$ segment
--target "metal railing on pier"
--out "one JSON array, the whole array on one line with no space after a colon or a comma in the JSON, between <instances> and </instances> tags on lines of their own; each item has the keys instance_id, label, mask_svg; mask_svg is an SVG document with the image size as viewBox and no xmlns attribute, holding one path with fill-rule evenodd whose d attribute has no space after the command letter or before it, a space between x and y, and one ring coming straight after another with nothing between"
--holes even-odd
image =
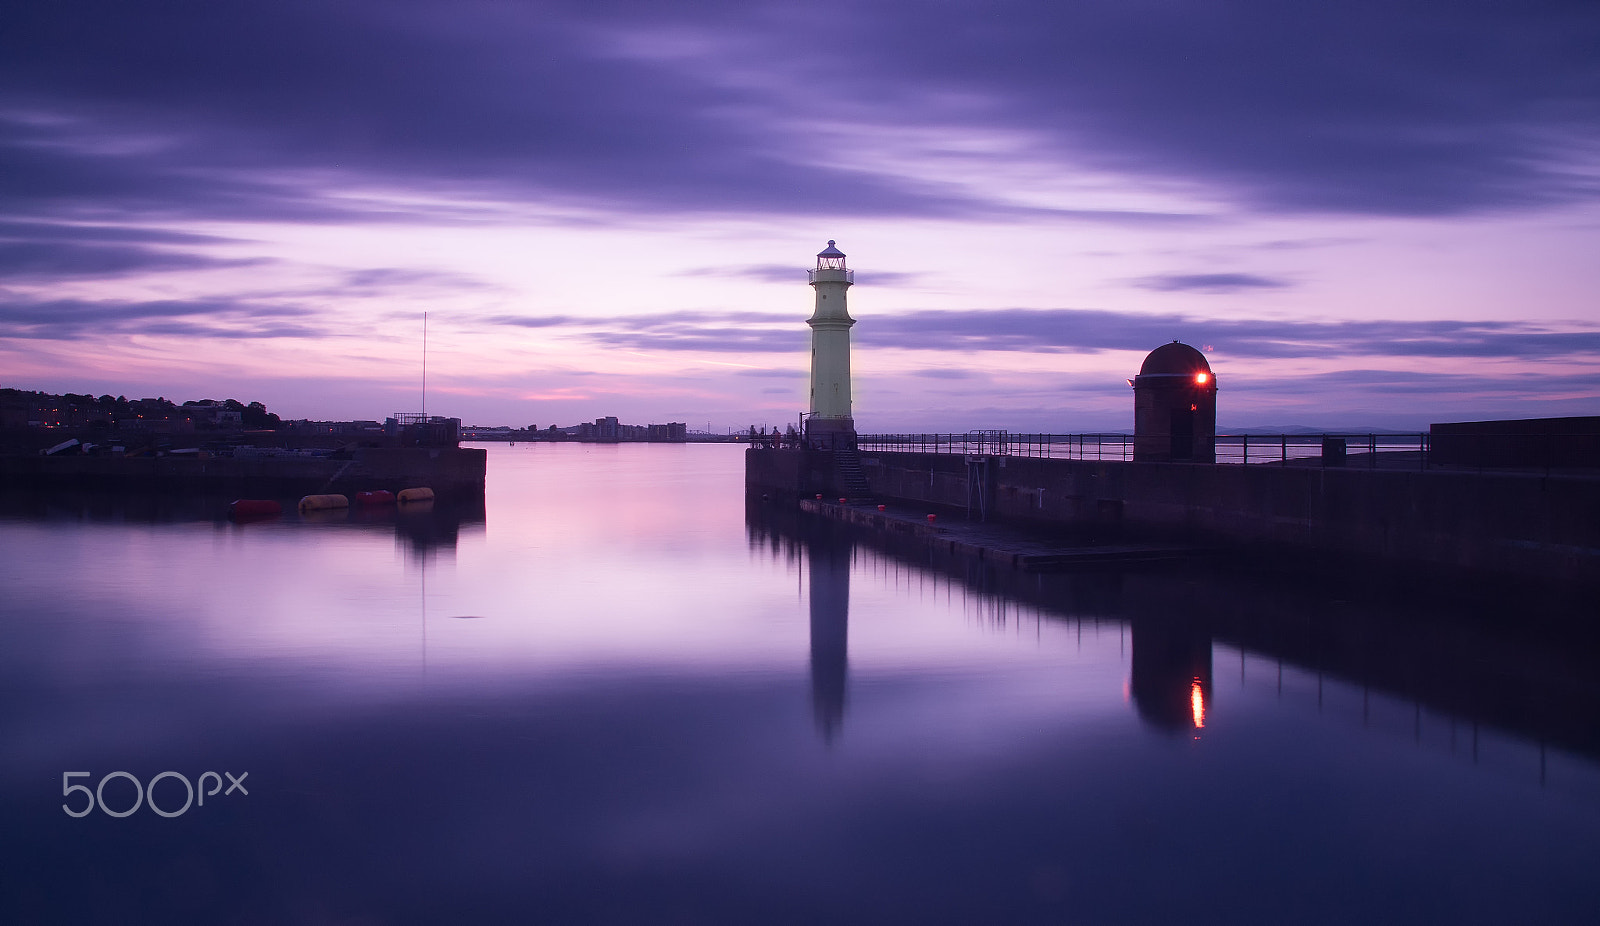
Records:
<instances>
[{"instance_id":1,"label":"metal railing on pier","mask_svg":"<svg viewBox=\"0 0 1600 926\"><path fill-rule=\"evenodd\" d=\"M1399 433L1219 434L1214 439L1215 461L1220 464L1260 464L1315 460L1351 466L1393 465L1402 462L1419 467L1427 465L1428 433ZM1010 456L1058 459L1128 461L1133 459L1134 441L1132 434L1112 433L1053 434L998 431L976 431L964 433L884 434L858 435L858 450Z\"/></svg>"}]
</instances>

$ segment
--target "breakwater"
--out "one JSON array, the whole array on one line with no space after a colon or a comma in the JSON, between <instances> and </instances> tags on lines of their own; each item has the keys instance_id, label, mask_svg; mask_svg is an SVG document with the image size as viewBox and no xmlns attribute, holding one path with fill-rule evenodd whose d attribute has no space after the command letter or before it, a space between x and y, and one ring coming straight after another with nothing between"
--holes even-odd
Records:
<instances>
[{"instance_id":1,"label":"breakwater","mask_svg":"<svg viewBox=\"0 0 1600 926\"><path fill-rule=\"evenodd\" d=\"M0 476L10 488L72 488L132 492L182 492L282 497L325 492L396 491L413 486L425 486L446 497L482 497L488 457L484 449L447 447L360 448L342 456L319 457L290 455L242 457L176 453L161 456L73 455L0 457Z\"/></svg>"},{"instance_id":2,"label":"breakwater","mask_svg":"<svg viewBox=\"0 0 1600 926\"><path fill-rule=\"evenodd\" d=\"M1600 572L1600 479L1578 476L1351 467L1146 463L1029 458L1013 456L861 451L858 465L875 500L926 505L928 510L999 523L1046 525L1099 538L1145 538L1318 551L1546 579L1593 581ZM747 483L751 491L800 497L841 495L838 462L821 451L753 449L747 453Z\"/></svg>"}]
</instances>

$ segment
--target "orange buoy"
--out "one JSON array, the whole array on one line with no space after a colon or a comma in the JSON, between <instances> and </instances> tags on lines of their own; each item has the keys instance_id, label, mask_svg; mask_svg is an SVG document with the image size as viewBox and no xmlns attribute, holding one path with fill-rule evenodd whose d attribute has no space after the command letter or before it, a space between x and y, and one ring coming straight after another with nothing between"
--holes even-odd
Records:
<instances>
[{"instance_id":1,"label":"orange buoy","mask_svg":"<svg viewBox=\"0 0 1600 926\"><path fill-rule=\"evenodd\" d=\"M402 489L397 496L399 503L406 503L430 501L435 497L432 489L424 487Z\"/></svg>"},{"instance_id":2,"label":"orange buoy","mask_svg":"<svg viewBox=\"0 0 1600 926\"><path fill-rule=\"evenodd\" d=\"M350 499L341 494L317 494L303 497L298 504L299 511L323 510L341 508L348 508Z\"/></svg>"}]
</instances>

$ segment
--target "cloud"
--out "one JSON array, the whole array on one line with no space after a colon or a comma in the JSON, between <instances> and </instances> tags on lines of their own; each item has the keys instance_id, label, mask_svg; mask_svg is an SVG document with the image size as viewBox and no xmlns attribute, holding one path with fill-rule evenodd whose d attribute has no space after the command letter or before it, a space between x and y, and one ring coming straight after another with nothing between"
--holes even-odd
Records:
<instances>
[{"instance_id":1,"label":"cloud","mask_svg":"<svg viewBox=\"0 0 1600 926\"><path fill-rule=\"evenodd\" d=\"M729 352L754 353L802 352L807 348L808 336L803 332L759 328L685 326L681 328L640 332L596 331L584 335L590 340L605 346L646 351Z\"/></svg>"},{"instance_id":2,"label":"cloud","mask_svg":"<svg viewBox=\"0 0 1600 926\"><path fill-rule=\"evenodd\" d=\"M527 328L547 328L564 327L586 323L587 320L565 315L539 316L527 316L497 315L484 318L483 322L493 325L503 325Z\"/></svg>"},{"instance_id":3,"label":"cloud","mask_svg":"<svg viewBox=\"0 0 1600 926\"><path fill-rule=\"evenodd\" d=\"M805 370L782 368L773 368L771 369L749 369L736 371L735 375L740 376L766 378L780 378L809 379L809 373Z\"/></svg>"},{"instance_id":4,"label":"cloud","mask_svg":"<svg viewBox=\"0 0 1600 926\"><path fill-rule=\"evenodd\" d=\"M200 245L235 243L241 239L179 231L167 228L18 220L0 220L0 241L30 242L59 241L82 243L113 243Z\"/></svg>"},{"instance_id":5,"label":"cloud","mask_svg":"<svg viewBox=\"0 0 1600 926\"><path fill-rule=\"evenodd\" d=\"M1281 288L1291 285L1281 280L1245 273L1206 273L1202 274L1167 274L1144 277L1133 281L1134 286L1162 292L1185 291L1212 294L1220 294L1237 292L1243 290Z\"/></svg>"},{"instance_id":6,"label":"cloud","mask_svg":"<svg viewBox=\"0 0 1600 926\"><path fill-rule=\"evenodd\" d=\"M793 317L754 312L682 312L601 317L495 315L481 319L486 324L534 328L571 328L575 335L607 347L646 351L691 352L745 352L762 353L804 351L808 342L809 334Z\"/></svg>"},{"instance_id":7,"label":"cloud","mask_svg":"<svg viewBox=\"0 0 1600 926\"><path fill-rule=\"evenodd\" d=\"M791 283L807 279L807 270L804 266L785 264L762 264L754 265L698 268L681 272L679 276L698 277L722 277L756 279L764 282Z\"/></svg>"},{"instance_id":8,"label":"cloud","mask_svg":"<svg viewBox=\"0 0 1600 926\"><path fill-rule=\"evenodd\" d=\"M311 338L328 336L332 332L304 321L313 313L304 308L218 300L95 301L70 299L36 300L0 297L0 338L55 340L76 340L94 336L164 335L181 337L264 338Z\"/></svg>"},{"instance_id":9,"label":"cloud","mask_svg":"<svg viewBox=\"0 0 1600 926\"><path fill-rule=\"evenodd\" d=\"M1356 369L1288 377L1256 378L1237 378L1230 380L1230 391L1279 397L1314 397L1332 394L1349 395L1363 393L1416 397L1426 400L1444 396L1457 400L1494 396L1546 400L1575 395L1592 396L1600 391L1600 373L1553 373L1531 372L1488 377L1474 374L1428 373L1401 370Z\"/></svg>"},{"instance_id":10,"label":"cloud","mask_svg":"<svg viewBox=\"0 0 1600 926\"><path fill-rule=\"evenodd\" d=\"M254 266L272 262L265 258L237 259L217 259L197 254L125 244L86 244L60 241L12 242L0 240L0 277L19 279L57 279L65 277L114 277L144 273L201 270L225 267Z\"/></svg>"},{"instance_id":11,"label":"cloud","mask_svg":"<svg viewBox=\"0 0 1600 926\"><path fill-rule=\"evenodd\" d=\"M338 285L325 291L332 293L357 294L376 294L398 289L413 290L449 290L453 291L494 289L494 285L464 274L447 271L407 268L369 268L344 272Z\"/></svg>"},{"instance_id":12,"label":"cloud","mask_svg":"<svg viewBox=\"0 0 1600 926\"><path fill-rule=\"evenodd\" d=\"M677 275L695 277L714 276L756 279L765 282L790 284L808 279L807 275L808 269L802 266L785 264L764 264L727 267L699 268L683 272ZM894 271L872 270L865 273L856 270L857 282L868 282L876 286L893 286L912 281L927 279L927 274Z\"/></svg>"},{"instance_id":13,"label":"cloud","mask_svg":"<svg viewBox=\"0 0 1600 926\"><path fill-rule=\"evenodd\" d=\"M1600 326L1576 323L1433 320L1409 321L1358 321L1215 318L1088 309L917 310L872 318L853 328L854 344L864 349L1089 353L1112 350L1148 351L1173 339L1212 347L1230 359L1369 357L1466 357L1536 361L1562 357L1600 357ZM591 318L567 316L490 316L486 323L541 328L562 328L601 345L644 350L769 353L806 350L809 334L790 317L755 312L686 312ZM929 367L917 376L954 378L964 374Z\"/></svg>"},{"instance_id":14,"label":"cloud","mask_svg":"<svg viewBox=\"0 0 1600 926\"><path fill-rule=\"evenodd\" d=\"M925 378L953 380L961 380L974 378L978 374L973 371L956 367L948 368L927 368L912 371L912 375Z\"/></svg>"},{"instance_id":15,"label":"cloud","mask_svg":"<svg viewBox=\"0 0 1600 926\"><path fill-rule=\"evenodd\" d=\"M271 262L268 258L219 258L196 252L196 248L217 244L232 243L234 239L158 228L18 220L0 220L0 277L17 280L42 281L65 278L99 278L151 273L262 265Z\"/></svg>"},{"instance_id":16,"label":"cloud","mask_svg":"<svg viewBox=\"0 0 1600 926\"><path fill-rule=\"evenodd\" d=\"M1200 5L983 3L927 6L913 0L830 2L439 4L366 0L338 3L85 2L28 5L0 34L0 209L14 215L115 215L292 218L416 213L425 207L348 196L349 191L428 190L451 196L627 212L935 217L1044 215L1052 210L950 178L949 163L974 176L1001 177L1009 166L1046 164L1199 187L1238 205L1269 212L1442 215L1555 205L1600 192L1587 152L1600 140L1600 9L1587 2L1434 7L1363 0L1312 8L1255 0ZM1149 218L1138 211L1063 208L1062 215L1118 221ZM795 34L827 22L829 42L794 42Z\"/></svg>"},{"instance_id":17,"label":"cloud","mask_svg":"<svg viewBox=\"0 0 1600 926\"><path fill-rule=\"evenodd\" d=\"M1173 339L1212 346L1230 358L1318 358L1350 356L1427 357L1470 357L1539 360L1562 356L1600 354L1600 327L1574 324L1437 320L1409 321L1354 321L1198 318L1174 314L1156 315L1084 309L998 309L994 310L933 310L885 316L855 328L857 342L863 346L914 349L1010 350L1046 352L1147 351Z\"/></svg>"}]
</instances>

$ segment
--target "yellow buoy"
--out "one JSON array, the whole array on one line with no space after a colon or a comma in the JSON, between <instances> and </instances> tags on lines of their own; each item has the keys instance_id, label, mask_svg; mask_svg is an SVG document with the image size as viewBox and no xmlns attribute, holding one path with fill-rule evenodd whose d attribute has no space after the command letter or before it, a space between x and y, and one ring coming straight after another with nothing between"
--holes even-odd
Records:
<instances>
[{"instance_id":1,"label":"yellow buoy","mask_svg":"<svg viewBox=\"0 0 1600 926\"><path fill-rule=\"evenodd\" d=\"M399 503L430 501L435 497L432 489L424 487L402 489L396 496Z\"/></svg>"},{"instance_id":2,"label":"yellow buoy","mask_svg":"<svg viewBox=\"0 0 1600 926\"><path fill-rule=\"evenodd\" d=\"M349 506L349 501L347 497L341 494L319 494L302 497L297 508L302 512L306 511L345 508Z\"/></svg>"}]
</instances>

